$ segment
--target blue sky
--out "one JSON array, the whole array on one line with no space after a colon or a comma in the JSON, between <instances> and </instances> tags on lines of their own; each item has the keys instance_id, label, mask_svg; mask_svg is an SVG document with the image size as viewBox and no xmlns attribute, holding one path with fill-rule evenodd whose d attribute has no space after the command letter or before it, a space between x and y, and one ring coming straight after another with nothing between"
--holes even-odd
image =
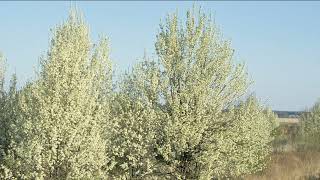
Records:
<instances>
[{"instance_id":1,"label":"blue sky","mask_svg":"<svg viewBox=\"0 0 320 180\"><path fill-rule=\"evenodd\" d=\"M245 62L250 76L254 83L251 88L264 104L269 105L274 109L281 110L303 110L313 104L320 96L320 8L320 2L313 1L309 2L277 2L273 1L265 2L255 2L251 1L241 2L222 1L214 2L196 2L195 5L201 6L205 11L214 15L216 23L220 28L225 39L230 39L236 51L236 59ZM76 2L77 7L84 12L86 20L90 26L91 36L95 41L100 34L105 34L110 38L111 46L111 57L116 66L118 72L128 69L133 64L142 57L145 48L148 54L152 55L154 51L154 44L159 22L166 14L177 10L182 15L195 3L189 1L181 2L148 2L144 1L138 2L98 2ZM62 1L58 2L0 2L0 51L6 56L8 64L8 74L17 73L18 79L21 84L34 77L34 70L37 66L40 55L45 54L50 38L50 29L65 20L71 3Z\"/></svg>"}]
</instances>

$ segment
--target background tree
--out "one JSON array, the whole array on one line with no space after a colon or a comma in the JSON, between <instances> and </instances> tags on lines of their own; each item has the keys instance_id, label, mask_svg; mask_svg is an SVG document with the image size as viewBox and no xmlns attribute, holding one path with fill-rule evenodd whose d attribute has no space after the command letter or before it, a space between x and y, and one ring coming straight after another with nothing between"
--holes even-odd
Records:
<instances>
[{"instance_id":1,"label":"background tree","mask_svg":"<svg viewBox=\"0 0 320 180\"><path fill-rule=\"evenodd\" d=\"M320 150L320 101L317 101L312 108L308 110L303 114L301 115L300 120L301 126L300 131L301 139L303 142L306 149L313 150Z\"/></svg>"},{"instance_id":2,"label":"background tree","mask_svg":"<svg viewBox=\"0 0 320 180\"><path fill-rule=\"evenodd\" d=\"M77 179L86 178L100 178L104 177L107 170L107 161L106 150L107 144L106 135L103 131L107 125L108 117L108 110L105 109L107 103L105 95L109 80L111 81L110 61L108 57L108 51L107 42L104 38L98 43L97 47L92 47L89 38L88 27L76 11L72 11L67 21L58 26L53 35L47 56L41 59L41 68L38 79L30 84L21 95L19 102L21 110L19 133L17 134L22 134L22 140L16 140L15 147L17 155L15 161L17 163L8 168L16 168L20 172L15 174L20 178L33 179L60 179L73 178Z\"/></svg>"}]
</instances>

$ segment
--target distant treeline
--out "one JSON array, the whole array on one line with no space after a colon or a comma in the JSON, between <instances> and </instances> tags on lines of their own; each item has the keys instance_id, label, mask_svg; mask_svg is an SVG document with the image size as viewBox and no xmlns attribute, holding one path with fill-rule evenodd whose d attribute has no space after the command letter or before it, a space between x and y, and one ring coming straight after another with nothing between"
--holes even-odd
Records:
<instances>
[{"instance_id":1,"label":"distant treeline","mask_svg":"<svg viewBox=\"0 0 320 180\"><path fill-rule=\"evenodd\" d=\"M296 118L300 117L304 112L305 114L305 111L281 111L273 110L274 113L280 118Z\"/></svg>"}]
</instances>

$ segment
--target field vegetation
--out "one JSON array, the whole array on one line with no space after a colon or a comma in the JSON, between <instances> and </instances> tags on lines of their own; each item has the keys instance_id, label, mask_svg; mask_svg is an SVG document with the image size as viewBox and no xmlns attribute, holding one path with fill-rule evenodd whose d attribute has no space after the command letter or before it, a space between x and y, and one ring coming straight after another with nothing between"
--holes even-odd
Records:
<instances>
[{"instance_id":1,"label":"field vegetation","mask_svg":"<svg viewBox=\"0 0 320 180\"><path fill-rule=\"evenodd\" d=\"M319 139L314 138L319 135L319 130L317 129L319 121L319 105L317 102L313 107L301 115L300 118L279 118L280 124L276 131L275 139L272 143L273 147L273 151L267 164L267 168L260 172L253 175L246 176L245 179L263 179L292 180L290 179L313 180L320 179L320 162ZM289 121L286 119L292 119Z\"/></svg>"}]
</instances>

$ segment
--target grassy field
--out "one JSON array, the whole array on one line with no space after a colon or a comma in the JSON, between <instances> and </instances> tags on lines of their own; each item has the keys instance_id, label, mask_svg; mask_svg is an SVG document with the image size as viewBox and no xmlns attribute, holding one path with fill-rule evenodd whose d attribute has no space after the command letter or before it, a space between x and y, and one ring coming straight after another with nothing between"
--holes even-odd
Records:
<instances>
[{"instance_id":1,"label":"grassy field","mask_svg":"<svg viewBox=\"0 0 320 180\"><path fill-rule=\"evenodd\" d=\"M297 118L278 118L280 124L277 136L273 144L274 152L271 156L267 167L264 171L254 175L250 175L244 178L246 179L251 180L320 180L320 152L317 152L305 150L303 151L299 149L297 145L300 143L299 138L299 122Z\"/></svg>"},{"instance_id":2,"label":"grassy field","mask_svg":"<svg viewBox=\"0 0 320 180\"><path fill-rule=\"evenodd\" d=\"M281 153L274 153L271 157L271 159L266 170L258 174L248 176L244 179L253 180L309 180L313 180L320 179L320 152L285 152Z\"/></svg>"}]
</instances>

